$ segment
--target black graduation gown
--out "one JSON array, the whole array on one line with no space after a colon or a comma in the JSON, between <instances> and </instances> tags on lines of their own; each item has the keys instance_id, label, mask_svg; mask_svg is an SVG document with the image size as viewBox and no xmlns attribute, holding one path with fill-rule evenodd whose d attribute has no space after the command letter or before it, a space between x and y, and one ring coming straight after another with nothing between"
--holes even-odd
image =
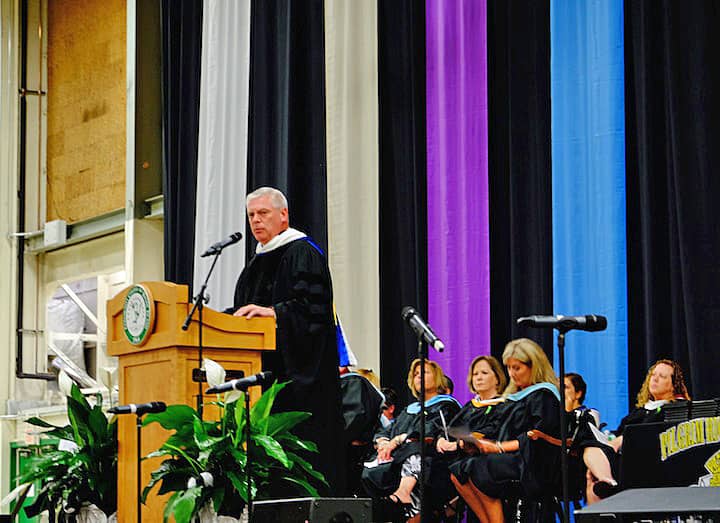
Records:
<instances>
[{"instance_id":1,"label":"black graduation gown","mask_svg":"<svg viewBox=\"0 0 720 523\"><path fill-rule=\"evenodd\" d=\"M267 253L254 256L242 272L236 285L233 310L250 303L265 306L273 306L277 317L276 351L262 354L263 369L272 371L279 382L291 381L276 398L274 411L307 411L313 416L294 430L297 435L318 444L319 453L306 456L316 469L323 473L331 487L330 494L342 491L344 482L342 432L341 402L338 369L338 359L331 278L325 257L306 239L298 239Z\"/></svg>"},{"instance_id":2,"label":"black graduation gown","mask_svg":"<svg viewBox=\"0 0 720 523\"><path fill-rule=\"evenodd\" d=\"M655 423L664 421L664 413L662 406L651 410L649 410L643 407L637 407L621 420L619 427L613 432L617 436L623 435L625 429L628 425L652 423Z\"/></svg>"},{"instance_id":3,"label":"black graduation gown","mask_svg":"<svg viewBox=\"0 0 720 523\"><path fill-rule=\"evenodd\" d=\"M452 463L467 456L462 449L454 452L438 453L431 461L430 483L431 503L432 508L440 508L456 495L456 490L450 479L450 473L449 468ZM496 414L498 405L486 405L476 406L472 400L467 402L449 423L448 427L470 432L480 432L484 434L497 434L499 427L499 418ZM439 433L436 440L445 435ZM448 439L453 440L452 436Z\"/></svg>"},{"instance_id":4,"label":"black graduation gown","mask_svg":"<svg viewBox=\"0 0 720 523\"><path fill-rule=\"evenodd\" d=\"M618 453L610 446L597 440L588 427L589 420L583 417L579 419L578 433L573 443L573 449L576 449L580 457L584 448L594 447L599 448L605 455L610 465L611 471L614 478L618 479L620 474L621 462L621 454ZM637 407L622 419L620 425L613 433L617 436L623 435L626 427L630 425L650 423L662 422L664 418L664 413L661 406L650 410L641 407Z\"/></svg>"},{"instance_id":5,"label":"black graduation gown","mask_svg":"<svg viewBox=\"0 0 720 523\"><path fill-rule=\"evenodd\" d=\"M372 439L380 423L380 415L384 397L370 381L363 376L355 373L349 373L341 376L340 381L341 387L344 424L344 440L346 445L347 469L347 488L344 496L362 495L360 478L362 471L364 458L372 451Z\"/></svg>"},{"instance_id":6,"label":"black graduation gown","mask_svg":"<svg viewBox=\"0 0 720 523\"><path fill-rule=\"evenodd\" d=\"M450 470L462 484L470 479L481 491L494 498L506 498L518 494L533 497L556 492L560 479L560 448L541 440L534 441L527 437L526 432L534 428L558 439L560 430L559 401L551 391L545 388L537 388L515 401L511 396L503 403L497 406L496 414L500 420L499 427L496 435L486 432L486 438L502 441L519 440L519 451L493 454L480 454L463 458L450 465Z\"/></svg>"},{"instance_id":7,"label":"black graduation gown","mask_svg":"<svg viewBox=\"0 0 720 523\"><path fill-rule=\"evenodd\" d=\"M364 467L362 474L363 485L371 495L377 497L390 494L398 487L401 477L401 470L403 462L409 457L420 452L420 413L412 411L417 402L404 409L390 427L382 429L376 433L374 440L384 437L391 439L399 434L407 434L407 441L394 450L391 462L385 463L372 468ZM450 396L442 396L426 407L425 437L435 439L443 430L441 413L446 421L453 419L460 409L459 403ZM430 460L435 454L434 445L426 445L426 459ZM377 458L377 451L367 460L372 461Z\"/></svg>"}]
</instances>

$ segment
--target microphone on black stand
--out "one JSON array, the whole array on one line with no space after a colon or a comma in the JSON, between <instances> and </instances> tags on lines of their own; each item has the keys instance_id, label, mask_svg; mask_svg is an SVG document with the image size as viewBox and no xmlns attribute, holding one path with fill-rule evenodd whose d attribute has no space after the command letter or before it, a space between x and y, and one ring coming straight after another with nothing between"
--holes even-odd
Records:
<instances>
[{"instance_id":1,"label":"microphone on black stand","mask_svg":"<svg viewBox=\"0 0 720 523\"><path fill-rule=\"evenodd\" d=\"M569 330L581 330L589 332L604 331L607 327L607 318L600 315L570 316L559 315L553 316L534 315L516 319L518 324L538 328L550 328L559 330L557 343L558 349L559 368L560 420L561 462L562 488L563 492L562 517L563 523L569 521L568 517L569 507L568 482L567 446L567 429L565 409L565 392L564 388L565 368L564 357L565 335Z\"/></svg>"},{"instance_id":2,"label":"microphone on black stand","mask_svg":"<svg viewBox=\"0 0 720 523\"><path fill-rule=\"evenodd\" d=\"M251 459L250 416L249 393L246 391L249 387L261 385L263 386L271 382L274 374L270 371L265 371L248 377L231 380L215 387L209 388L205 394L213 394L237 390L244 392L245 414L246 460L246 486L248 514L251 521L252 519L252 498L251 467L252 461Z\"/></svg>"},{"instance_id":3,"label":"microphone on black stand","mask_svg":"<svg viewBox=\"0 0 720 523\"><path fill-rule=\"evenodd\" d=\"M525 325L538 328L554 328L561 331L580 330L591 332L601 331L607 329L607 318L600 315L570 316L556 315L558 316L547 316L536 315L532 316L518 318L517 323L520 325Z\"/></svg>"},{"instance_id":4,"label":"microphone on black stand","mask_svg":"<svg viewBox=\"0 0 720 523\"><path fill-rule=\"evenodd\" d=\"M270 371L265 371L254 375L229 381L215 387L210 388L205 391L206 394L216 394L226 392L233 390L246 391L249 387L268 384L273 378L273 373Z\"/></svg>"},{"instance_id":5,"label":"microphone on black stand","mask_svg":"<svg viewBox=\"0 0 720 523\"><path fill-rule=\"evenodd\" d=\"M432 329L423 319L413 307L407 306L402 309L401 316L403 320L407 322L416 335L418 340L418 353L420 373L420 447L420 470L418 483L420 498L420 519L424 522L425 494L425 391L425 363L427 356L427 350L423 343L433 347L437 352L443 352L445 346Z\"/></svg>"},{"instance_id":6,"label":"microphone on black stand","mask_svg":"<svg viewBox=\"0 0 720 523\"><path fill-rule=\"evenodd\" d=\"M116 415L135 414L136 418L137 449L136 456L137 506L137 522L140 523L142 518L141 507L142 480L141 475L141 464L142 454L141 439L142 415L150 413L161 413L167 409L165 402L155 401L153 402L138 404L131 404L113 407L107 410L108 412Z\"/></svg>"},{"instance_id":7,"label":"microphone on black stand","mask_svg":"<svg viewBox=\"0 0 720 523\"><path fill-rule=\"evenodd\" d=\"M439 352L443 352L445 347L442 341L437 336L432 329L423 319L415 309L409 306L407 306L402 309L401 315L404 321L406 321L419 338Z\"/></svg>"},{"instance_id":8,"label":"microphone on black stand","mask_svg":"<svg viewBox=\"0 0 720 523\"><path fill-rule=\"evenodd\" d=\"M205 252L201 254L201 257L205 257L209 256L214 255L220 252L226 247L234 244L238 242L242 239L242 233L238 232L233 233L227 238L211 245Z\"/></svg>"},{"instance_id":9,"label":"microphone on black stand","mask_svg":"<svg viewBox=\"0 0 720 523\"><path fill-rule=\"evenodd\" d=\"M198 391L196 407L201 419L203 411L203 400L202 383L204 380L202 375L203 359L203 310L204 304L207 300L206 290L208 282L221 253L225 247L232 245L238 242L242 239L242 233L236 231L224 240L215 243L208 248L200 257L214 256L213 262L207 274L204 282L199 292L193 299L194 303L182 326L182 330L187 331L193 316L196 310L198 311L198 377Z\"/></svg>"},{"instance_id":10,"label":"microphone on black stand","mask_svg":"<svg viewBox=\"0 0 720 523\"><path fill-rule=\"evenodd\" d=\"M156 401L154 402L139 404L131 404L113 407L107 410L109 413L121 415L124 414L136 414L137 416L141 416L147 413L157 413L164 412L168 406L163 402Z\"/></svg>"}]
</instances>

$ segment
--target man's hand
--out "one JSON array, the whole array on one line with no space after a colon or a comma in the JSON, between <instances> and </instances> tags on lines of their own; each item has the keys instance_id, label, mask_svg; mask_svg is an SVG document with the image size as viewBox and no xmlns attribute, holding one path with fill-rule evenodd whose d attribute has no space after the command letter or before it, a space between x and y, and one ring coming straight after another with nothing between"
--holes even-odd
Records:
<instances>
[{"instance_id":1,"label":"man's hand","mask_svg":"<svg viewBox=\"0 0 720 523\"><path fill-rule=\"evenodd\" d=\"M275 310L271 307L265 307L253 304L248 304L241 307L236 311L234 312L233 316L241 316L250 319L254 317L269 317L276 318Z\"/></svg>"}]
</instances>

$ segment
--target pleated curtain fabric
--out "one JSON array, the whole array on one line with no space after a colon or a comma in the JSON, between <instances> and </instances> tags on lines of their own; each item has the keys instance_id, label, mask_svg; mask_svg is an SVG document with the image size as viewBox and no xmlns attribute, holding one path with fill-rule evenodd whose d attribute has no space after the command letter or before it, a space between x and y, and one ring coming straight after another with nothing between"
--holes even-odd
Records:
<instances>
[{"instance_id":1,"label":"pleated curtain fabric","mask_svg":"<svg viewBox=\"0 0 720 523\"><path fill-rule=\"evenodd\" d=\"M333 282L336 309L350 345L358 360L358 366L371 369L379 376L380 371L379 300L379 210L378 44L377 9L375 1L336 0L325 4L325 27L327 192L328 254Z\"/></svg>"},{"instance_id":2,"label":"pleated curtain fabric","mask_svg":"<svg viewBox=\"0 0 720 523\"><path fill-rule=\"evenodd\" d=\"M245 197L247 190L247 143L249 83L250 0L205 0L203 10L201 95L199 121L199 135L195 223L194 288L199 289L210 269L214 257L199 257L207 247L237 231L245 233ZM243 241L224 250L208 283L209 306L217 310L224 310L233 304L234 283L245 263L245 238Z\"/></svg>"},{"instance_id":3,"label":"pleated curtain fabric","mask_svg":"<svg viewBox=\"0 0 720 523\"><path fill-rule=\"evenodd\" d=\"M720 215L717 208L720 186L717 169L720 159L720 71L715 65L719 40L720 6L712 2L677 3L669 1L648 2L626 1L625 20L628 262L629 388L633 397L642 384L648 366L660 358L673 358L682 365L694 399L720 398L720 381L716 377L720 363L720 304Z\"/></svg>"},{"instance_id":4,"label":"pleated curtain fabric","mask_svg":"<svg viewBox=\"0 0 720 523\"><path fill-rule=\"evenodd\" d=\"M165 214L164 227L164 270L165 280L192 287L194 265L191 254L194 249L194 231L200 89L202 17L202 2L198 0L163 0L161 8L162 54L162 102L163 188Z\"/></svg>"},{"instance_id":5,"label":"pleated curtain fabric","mask_svg":"<svg viewBox=\"0 0 720 523\"><path fill-rule=\"evenodd\" d=\"M401 312L404 306L411 306L420 311L427 311L427 212L425 113L425 7L423 2L408 0L386 1L378 0L379 132L379 185L380 303L380 355L382 384L393 388L403 400L409 401L411 397L406 382L409 365L417 354L416 338L401 320Z\"/></svg>"},{"instance_id":6,"label":"pleated curtain fabric","mask_svg":"<svg viewBox=\"0 0 720 523\"><path fill-rule=\"evenodd\" d=\"M623 29L623 1L615 0L601 3L551 0L552 152L553 298L555 314L601 314L609 319L607 331L593 333L573 332L566 336L565 362L567 371L580 373L589 385L586 403L600 411L603 421L614 429L628 410L627 376L628 346L627 323L627 272L625 204L625 133Z\"/></svg>"},{"instance_id":7,"label":"pleated curtain fabric","mask_svg":"<svg viewBox=\"0 0 720 523\"><path fill-rule=\"evenodd\" d=\"M439 0L426 0L427 183L428 243L427 248L428 270L428 316L433 328L442 333L446 349L443 353L431 355L456 384L454 395L463 403L472 396L465 383L469 364L476 355L491 354L490 329L488 153L486 1L462 2Z\"/></svg>"},{"instance_id":8,"label":"pleated curtain fabric","mask_svg":"<svg viewBox=\"0 0 720 523\"><path fill-rule=\"evenodd\" d=\"M534 329L517 325L516 318L533 314L552 314L552 190L550 134L550 15L549 2L506 0L488 0L488 144L490 245L490 314L492 354L500 358L506 342L518 337L528 337L539 343L551 358L553 335L548 329Z\"/></svg>"}]
</instances>

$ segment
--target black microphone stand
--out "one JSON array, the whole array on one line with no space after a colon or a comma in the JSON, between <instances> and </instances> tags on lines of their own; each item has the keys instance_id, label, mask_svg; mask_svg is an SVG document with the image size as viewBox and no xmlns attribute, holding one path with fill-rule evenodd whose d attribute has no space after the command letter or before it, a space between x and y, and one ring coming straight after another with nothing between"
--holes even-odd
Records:
<instances>
[{"instance_id":1,"label":"black microphone stand","mask_svg":"<svg viewBox=\"0 0 720 523\"><path fill-rule=\"evenodd\" d=\"M560 421L561 457L561 474L563 503L561 504L562 510L562 519L563 523L569 522L569 499L568 476L567 439L567 430L565 400L565 388L564 384L565 372L564 347L565 347L565 334L569 329L560 326L557 341L559 364Z\"/></svg>"},{"instance_id":2,"label":"black microphone stand","mask_svg":"<svg viewBox=\"0 0 720 523\"><path fill-rule=\"evenodd\" d=\"M426 419L425 404L425 377L424 373L425 369L425 363L427 356L427 347L423 342L422 337L418 337L418 353L420 373L420 464L419 483L420 515L420 523L424 523L425 519L425 483L425 423Z\"/></svg>"},{"instance_id":3,"label":"black microphone stand","mask_svg":"<svg viewBox=\"0 0 720 523\"><path fill-rule=\"evenodd\" d=\"M244 393L245 417L245 428L246 450L246 467L247 497L248 519L248 523L252 522L253 518L252 509L253 511L252 498L252 484L251 461L251 447L250 420L250 396L247 388Z\"/></svg>"},{"instance_id":4,"label":"black microphone stand","mask_svg":"<svg viewBox=\"0 0 720 523\"><path fill-rule=\"evenodd\" d=\"M206 381L203 371L203 311L204 305L208 300L205 294L208 282L222 251L223 250L219 250L215 253L213 261L199 292L193 299L194 303L182 326L182 330L187 331L196 309L198 313L198 376L193 371L193 380L198 382L197 409L200 418L202 419L203 413L203 388L202 383Z\"/></svg>"},{"instance_id":5,"label":"black microphone stand","mask_svg":"<svg viewBox=\"0 0 720 523\"><path fill-rule=\"evenodd\" d=\"M136 455L137 465L137 471L136 475L137 485L137 522L141 523L142 518L141 501L142 488L141 471L142 451L141 442L142 414L137 413L136 418L137 451Z\"/></svg>"}]
</instances>

